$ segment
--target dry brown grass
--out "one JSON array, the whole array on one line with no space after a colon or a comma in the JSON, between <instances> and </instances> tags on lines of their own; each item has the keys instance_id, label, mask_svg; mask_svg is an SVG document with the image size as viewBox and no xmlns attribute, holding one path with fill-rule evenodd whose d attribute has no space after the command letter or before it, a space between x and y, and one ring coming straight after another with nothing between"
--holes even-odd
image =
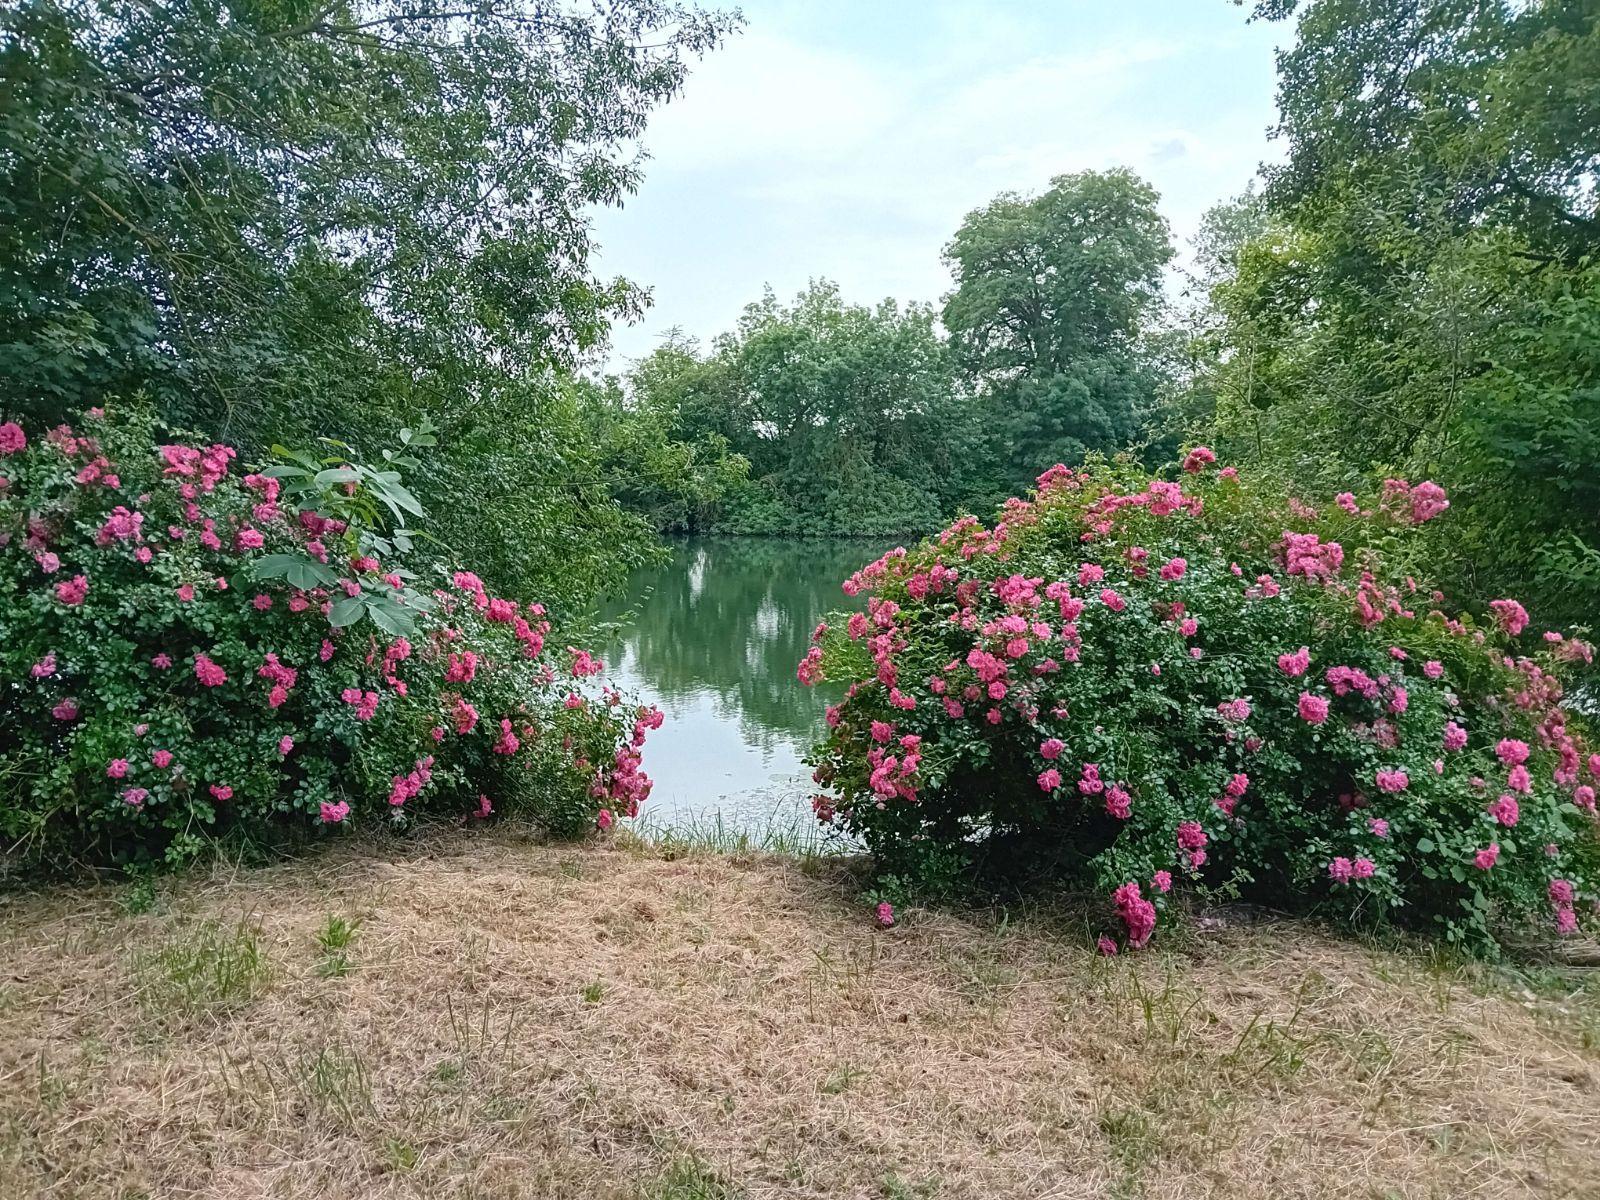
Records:
<instances>
[{"instance_id":1,"label":"dry brown grass","mask_svg":"<svg viewBox=\"0 0 1600 1200\"><path fill-rule=\"evenodd\" d=\"M154 912L125 913L122 889L64 890L0 903L0 1197L616 1197L691 1200L772 1197L1479 1197L1600 1195L1595 986L1524 988L1329 938L1298 924L1229 929L1109 961L1092 955L1082 928L1049 916L917 914L891 932L872 929L838 868L693 854L671 860L637 848L551 848L481 833L168 884ZM362 921L342 972L316 939L332 914Z\"/></svg>"}]
</instances>

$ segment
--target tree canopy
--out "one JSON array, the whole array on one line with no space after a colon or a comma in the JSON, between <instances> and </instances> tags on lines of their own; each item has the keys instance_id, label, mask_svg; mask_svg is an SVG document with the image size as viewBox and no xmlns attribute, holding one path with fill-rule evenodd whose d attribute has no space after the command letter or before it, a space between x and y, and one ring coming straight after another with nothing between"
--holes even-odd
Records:
<instances>
[{"instance_id":1,"label":"tree canopy","mask_svg":"<svg viewBox=\"0 0 1600 1200\"><path fill-rule=\"evenodd\" d=\"M1227 452L1265 458L1310 491L1384 472L1437 477L1469 513L1438 548L1446 578L1472 595L1503 594L1532 580L1536 605L1550 620L1591 618L1600 582L1600 342L1593 339L1600 294L1600 223L1594 177L1600 133L1600 11L1592 5L1496 0L1286 0L1258 5L1258 17L1298 17L1297 38L1279 57L1279 133L1288 155L1267 173L1262 225L1234 249L1231 266L1209 279L1216 318L1201 385L1215 397L1214 435Z\"/></svg>"},{"instance_id":2,"label":"tree canopy","mask_svg":"<svg viewBox=\"0 0 1600 1200\"><path fill-rule=\"evenodd\" d=\"M1150 411L1157 382L1139 344L1142 330L1161 303L1162 270L1174 253L1155 190L1131 172L1118 169L1059 176L1045 193L1030 199L1008 192L968 215L944 252L956 284L942 311L956 357L990 401L1000 457L1014 487L1023 485L1053 462L1079 463L1087 452L1119 449L1133 441Z\"/></svg>"},{"instance_id":3,"label":"tree canopy","mask_svg":"<svg viewBox=\"0 0 1600 1200\"><path fill-rule=\"evenodd\" d=\"M590 210L617 202L639 182L638 140L651 110L677 92L692 61L732 31L737 17L654 0L578 5L508 0L459 5L443 0L157 0L25 0L0 16L0 298L8 335L0 349L0 407L46 421L107 396L145 393L168 419L256 449L274 438L354 437L428 411L436 417L461 477L488 475L492 495L520 489L567 497L597 481L558 415L549 378L604 341L611 321L638 313L646 292L590 270ZM511 505L486 514L496 541L531 547L566 522L605 527L623 519L597 493L528 521ZM478 542L480 526L446 520L448 536ZM439 495L446 513L467 496Z\"/></svg>"},{"instance_id":4,"label":"tree canopy","mask_svg":"<svg viewBox=\"0 0 1600 1200\"><path fill-rule=\"evenodd\" d=\"M1153 188L1126 168L1059 175L1037 196L1006 191L967 215L943 250L954 284L941 304L851 304L823 280L786 305L768 292L706 350L677 336L617 379L586 378L613 322L637 316L648 290L593 270L590 213L637 187L648 117L741 19L664 0L248 0L17 0L0 15L0 411L49 422L108 397L142 396L165 419L259 451L276 439L374 441L426 415L440 428L444 461L425 489L441 536L499 580L577 603L653 554L649 530L910 534L1024 488L1047 466L1130 452L1154 464L1191 437L1281 474L1309 496L1389 473L1440 480L1470 513L1437 548L1439 574L1474 597L1533 582L1535 606L1553 620L1586 616L1600 595L1600 158L1600 9L1552 0L1258 0L1253 19L1295 22L1295 37L1278 56L1280 161L1243 195L1212 210L1197 236L1186 288L1174 285L1172 243Z\"/></svg>"},{"instance_id":5,"label":"tree canopy","mask_svg":"<svg viewBox=\"0 0 1600 1200\"><path fill-rule=\"evenodd\" d=\"M371 388L370 369L467 397L481 390L483 362L509 373L563 364L603 339L610 320L637 311L638 288L590 273L588 206L615 203L637 184L639 164L627 150L652 108L678 90L691 58L715 45L729 18L648 0L577 10L506 0L463 6L442 0L230 3L178 0L158 4L29 0L9 14L1 64L7 99L0 135L4 203L0 271L14 336L0 361L8 408L58 407L104 391L150 390L183 406L185 419L253 431L256 416Z\"/></svg>"},{"instance_id":6,"label":"tree canopy","mask_svg":"<svg viewBox=\"0 0 1600 1200\"><path fill-rule=\"evenodd\" d=\"M696 444L717 438L749 463L750 482L730 492L719 524L727 529L769 533L902 533L926 530L964 501L983 465L972 410L960 392L954 366L929 307L885 302L873 308L845 303L832 282L815 281L788 306L769 293L744 311L735 330L717 339L711 353L703 358L681 343L666 344L632 371L628 385L642 407L670 405L675 415L674 436Z\"/></svg>"}]
</instances>

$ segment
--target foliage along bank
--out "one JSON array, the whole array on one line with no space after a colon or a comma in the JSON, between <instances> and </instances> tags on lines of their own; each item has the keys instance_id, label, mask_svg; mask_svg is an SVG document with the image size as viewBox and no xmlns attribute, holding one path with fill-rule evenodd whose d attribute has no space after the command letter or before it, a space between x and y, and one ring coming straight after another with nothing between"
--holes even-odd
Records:
<instances>
[{"instance_id":1,"label":"foliage along bank","mask_svg":"<svg viewBox=\"0 0 1600 1200\"><path fill-rule=\"evenodd\" d=\"M1319 511L1261 489L1202 447L1188 453L1181 482L1105 468L1046 471L1032 499L1007 501L992 528L966 517L911 551L895 550L845 581L847 594L869 593L868 610L822 624L798 675L849 684L814 752L818 816L862 840L878 860L883 902L954 885L974 870L1005 879L1046 871L1103 887L1121 919L1126 945L1143 946L1180 887L1314 904L1355 923L1388 918L1429 926L1450 940L1492 949L1504 925L1538 918L1565 934L1593 917L1600 886L1600 745L1563 701L1563 677L1594 657L1583 639L1535 627L1514 598L1495 599L1481 619L1447 615L1444 596L1423 583L1415 533L1450 507L1441 487L1391 479L1373 496L1339 495Z\"/></svg>"},{"instance_id":2,"label":"foliage along bank","mask_svg":"<svg viewBox=\"0 0 1600 1200\"><path fill-rule=\"evenodd\" d=\"M639 749L661 713L628 702L597 678L603 666L586 650L552 643L545 607L492 593L476 574L419 551L421 507L401 479L434 438L427 428L403 431L403 446L370 467L331 442L320 455L283 451L276 463L245 471L231 446L164 439L150 417L91 410L82 424L29 433L16 423L0 424L0 834L10 867L57 869L191 859L213 842L241 844L299 841L363 824L405 825L421 816L479 821L497 812L531 816L554 833L569 835L635 812L649 789Z\"/></svg>"}]
</instances>

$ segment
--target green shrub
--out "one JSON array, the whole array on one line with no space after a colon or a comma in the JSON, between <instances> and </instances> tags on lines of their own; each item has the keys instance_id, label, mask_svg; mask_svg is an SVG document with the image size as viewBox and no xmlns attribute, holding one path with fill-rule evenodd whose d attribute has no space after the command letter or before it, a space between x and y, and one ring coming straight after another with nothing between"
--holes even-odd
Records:
<instances>
[{"instance_id":1,"label":"green shrub","mask_svg":"<svg viewBox=\"0 0 1600 1200\"><path fill-rule=\"evenodd\" d=\"M1324 511L1258 494L1203 449L1190 454L1183 484L1107 469L1047 471L1032 501L1010 500L992 530L966 518L912 551L895 550L846 581L847 593L870 592L868 612L829 620L799 674L850 684L812 758L822 785L817 812L866 842L891 890L976 867L1007 874L1051 868L1110 890L1132 945L1144 944L1176 881L1321 903L1350 919L1390 915L1434 922L1448 938L1492 948L1496 921L1542 916L1566 932L1593 909L1600 870L1594 799L1600 764L1575 715L1562 707L1562 673L1593 654L1575 635L1525 633L1526 614L1513 600L1496 601L1488 624L1442 612L1443 597L1415 580L1410 529L1448 508L1441 488L1393 480L1365 507L1345 493Z\"/></svg>"},{"instance_id":2,"label":"green shrub","mask_svg":"<svg viewBox=\"0 0 1600 1200\"><path fill-rule=\"evenodd\" d=\"M724 500L722 512L715 525L718 532L738 535L765 536L795 535L803 531L801 517L791 509L768 480L743 481L731 488Z\"/></svg>"},{"instance_id":3,"label":"green shrub","mask_svg":"<svg viewBox=\"0 0 1600 1200\"><path fill-rule=\"evenodd\" d=\"M15 424L0 426L0 832L21 866L181 861L218 836L258 839L338 830L367 820L403 824L422 812L468 820L520 810L564 833L611 822L613 810L631 813L648 790L637 749L660 715L593 683L600 666L586 651L547 645L550 624L543 607L491 596L476 575L410 554L423 539L407 524L422 511L400 478L432 435L409 429L379 467L362 466L348 447L330 442L326 459L283 450L277 464L240 476L229 447L160 443L148 419L111 420L92 409L81 431L60 427L32 440Z\"/></svg>"}]
</instances>

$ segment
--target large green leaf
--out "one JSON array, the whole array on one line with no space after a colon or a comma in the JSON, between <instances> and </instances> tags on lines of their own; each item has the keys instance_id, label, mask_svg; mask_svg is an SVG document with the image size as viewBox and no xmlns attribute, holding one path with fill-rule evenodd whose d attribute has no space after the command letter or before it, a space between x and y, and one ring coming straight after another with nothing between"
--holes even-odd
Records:
<instances>
[{"instance_id":1,"label":"large green leaf","mask_svg":"<svg viewBox=\"0 0 1600 1200\"><path fill-rule=\"evenodd\" d=\"M310 478L312 470L287 464L276 464L263 469L260 473L265 476L282 480L298 478Z\"/></svg>"},{"instance_id":2,"label":"large green leaf","mask_svg":"<svg viewBox=\"0 0 1600 1200\"><path fill-rule=\"evenodd\" d=\"M251 563L253 575L258 579L282 578L304 556L280 553L262 556Z\"/></svg>"},{"instance_id":3,"label":"large green leaf","mask_svg":"<svg viewBox=\"0 0 1600 1200\"><path fill-rule=\"evenodd\" d=\"M333 585L339 578L338 572L324 564L306 557L291 567L286 577L291 585L304 590L310 590L320 586L325 587Z\"/></svg>"},{"instance_id":4,"label":"large green leaf","mask_svg":"<svg viewBox=\"0 0 1600 1200\"><path fill-rule=\"evenodd\" d=\"M283 578L292 586L306 590L321 586L330 586L338 580L339 574L336 570L303 554L280 553L261 557L252 563L252 573L257 580Z\"/></svg>"},{"instance_id":5,"label":"large green leaf","mask_svg":"<svg viewBox=\"0 0 1600 1200\"><path fill-rule=\"evenodd\" d=\"M366 603L363 596L355 596L342 599L334 604L329 614L329 624L337 628L348 626L358 621L366 610Z\"/></svg>"},{"instance_id":6,"label":"large green leaf","mask_svg":"<svg viewBox=\"0 0 1600 1200\"><path fill-rule=\"evenodd\" d=\"M414 618L403 609L396 605L381 603L369 603L367 607L368 615L375 625L389 633L397 636L411 633L415 626Z\"/></svg>"}]
</instances>

